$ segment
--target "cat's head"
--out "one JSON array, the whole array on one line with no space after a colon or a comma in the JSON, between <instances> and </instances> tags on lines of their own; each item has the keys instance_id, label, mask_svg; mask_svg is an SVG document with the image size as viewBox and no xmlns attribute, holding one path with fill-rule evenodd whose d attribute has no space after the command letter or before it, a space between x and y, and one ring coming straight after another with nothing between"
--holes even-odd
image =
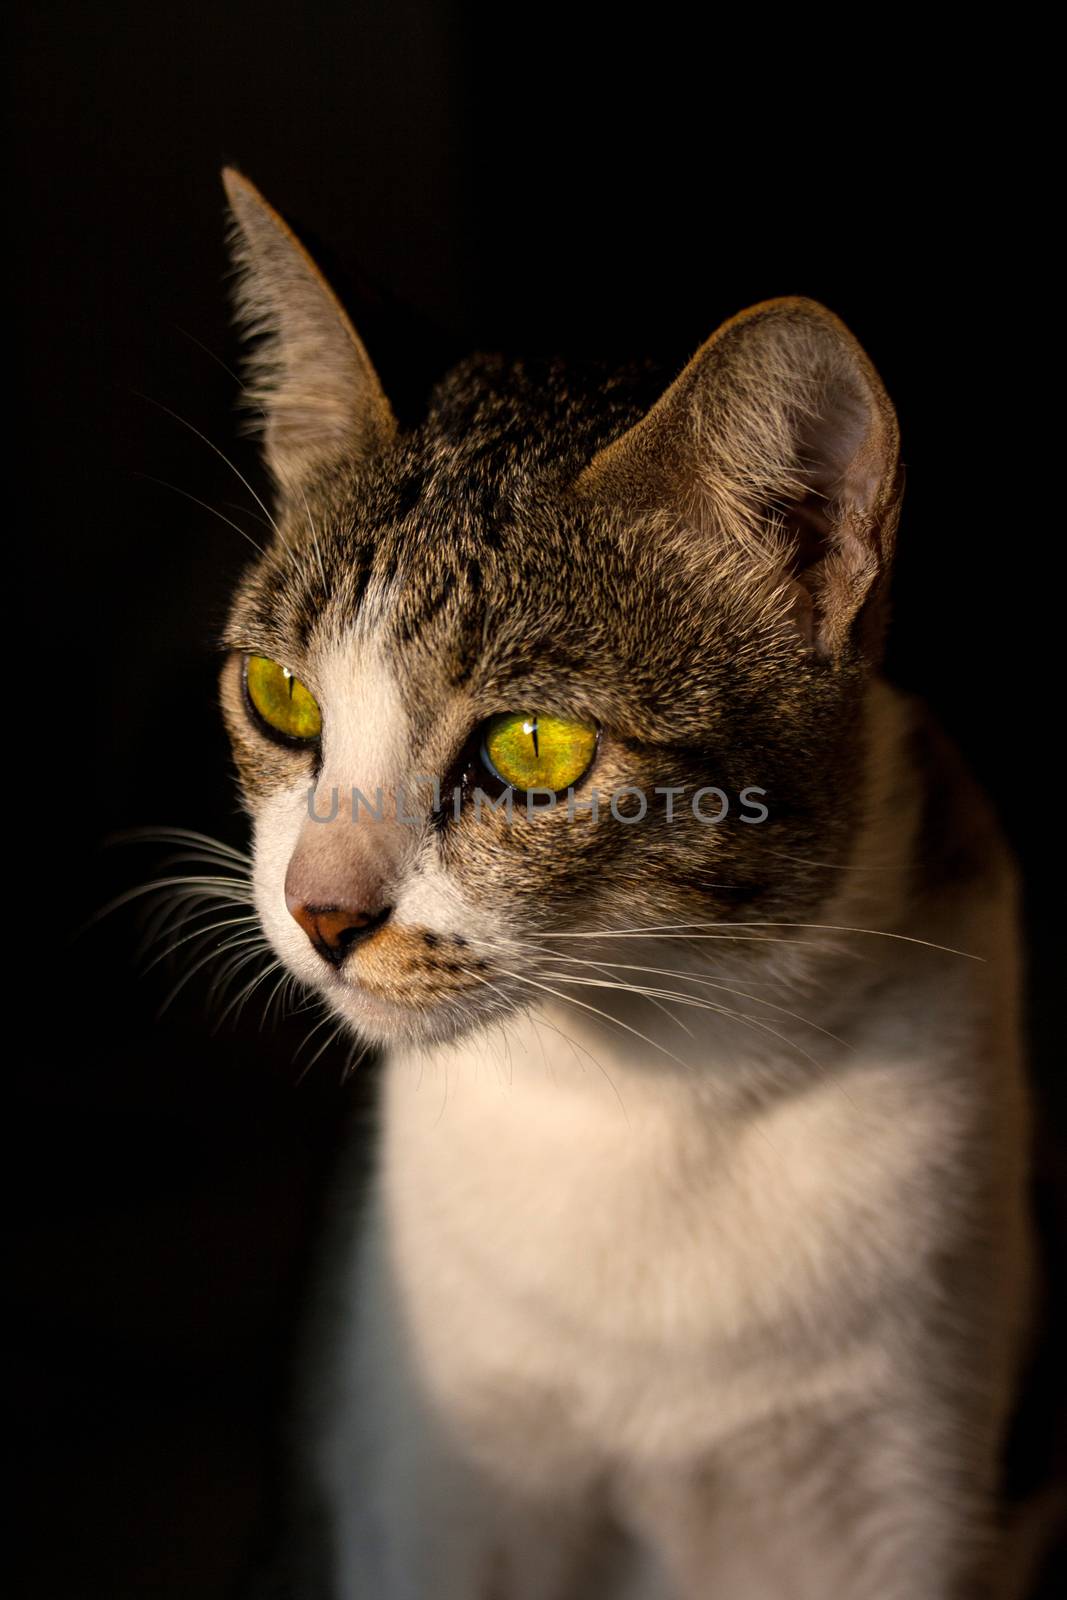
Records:
<instances>
[{"instance_id":1,"label":"cat's head","mask_svg":"<svg viewBox=\"0 0 1067 1600\"><path fill-rule=\"evenodd\" d=\"M231 611L221 697L255 837L255 900L266 934L285 964L369 1038L442 1039L558 990L561 940L595 932L816 920L827 882L804 862L846 858L857 815L865 685L880 648L886 583L901 490L895 414L866 355L840 321L814 302L794 298L761 304L722 325L669 385L641 365L619 371L472 356L436 386L421 426L401 433L363 345L308 255L248 181L227 173L245 321L260 338L250 383L276 491L274 540L245 577Z\"/></svg>"}]
</instances>

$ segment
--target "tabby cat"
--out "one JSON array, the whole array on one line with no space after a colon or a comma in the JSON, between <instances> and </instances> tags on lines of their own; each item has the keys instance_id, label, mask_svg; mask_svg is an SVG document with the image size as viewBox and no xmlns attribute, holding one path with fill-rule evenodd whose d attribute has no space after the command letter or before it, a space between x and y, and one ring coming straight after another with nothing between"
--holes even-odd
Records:
<instances>
[{"instance_id":1,"label":"tabby cat","mask_svg":"<svg viewBox=\"0 0 1067 1600\"><path fill-rule=\"evenodd\" d=\"M923 708L878 675L902 479L895 412L868 357L834 314L802 297L762 302L720 326L669 384L650 368L470 356L437 383L420 426L401 431L363 344L306 251L243 175L227 170L242 319L255 338L249 382L276 491L274 540L241 581L227 627L222 704L254 833L254 907L277 957L358 1038L385 1047L376 1163L365 1195L341 1194L322 1290L334 1307L310 1364L319 1399L306 1469L324 1508L323 1593L345 1600L925 1600L998 1593L997 1457L1028 1322L1027 1113L1020 1058L1015 872L986 804Z\"/></svg>"}]
</instances>

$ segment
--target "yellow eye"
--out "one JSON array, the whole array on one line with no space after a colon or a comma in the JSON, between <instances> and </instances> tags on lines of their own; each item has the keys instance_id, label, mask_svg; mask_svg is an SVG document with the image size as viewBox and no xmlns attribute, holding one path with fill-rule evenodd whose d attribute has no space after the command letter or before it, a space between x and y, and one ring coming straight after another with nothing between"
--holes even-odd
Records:
<instances>
[{"instance_id":1,"label":"yellow eye","mask_svg":"<svg viewBox=\"0 0 1067 1600\"><path fill-rule=\"evenodd\" d=\"M301 682L286 668L269 658L253 655L246 659L245 680L249 701L262 720L273 730L294 741L309 741L318 737L321 731L321 715L317 702Z\"/></svg>"},{"instance_id":2,"label":"yellow eye","mask_svg":"<svg viewBox=\"0 0 1067 1600\"><path fill-rule=\"evenodd\" d=\"M503 713L489 719L485 726L483 740L483 757L491 770L506 784L520 791L539 789L561 792L575 784L591 766L597 743L597 730L593 724L528 713Z\"/></svg>"}]
</instances>

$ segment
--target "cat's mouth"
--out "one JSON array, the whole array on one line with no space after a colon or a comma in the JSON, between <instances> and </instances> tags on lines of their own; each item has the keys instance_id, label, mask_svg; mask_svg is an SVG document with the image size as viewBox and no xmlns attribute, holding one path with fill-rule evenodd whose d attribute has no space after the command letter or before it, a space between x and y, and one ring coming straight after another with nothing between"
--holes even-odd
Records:
<instances>
[{"instance_id":1,"label":"cat's mouth","mask_svg":"<svg viewBox=\"0 0 1067 1600\"><path fill-rule=\"evenodd\" d=\"M474 950L464 936L396 925L383 929L353 952L340 969L323 971L322 978L331 1003L358 1029L385 1043L397 1037L441 1040L462 1033L484 1021L487 1015L501 1007L500 983L489 976L490 964Z\"/></svg>"}]
</instances>

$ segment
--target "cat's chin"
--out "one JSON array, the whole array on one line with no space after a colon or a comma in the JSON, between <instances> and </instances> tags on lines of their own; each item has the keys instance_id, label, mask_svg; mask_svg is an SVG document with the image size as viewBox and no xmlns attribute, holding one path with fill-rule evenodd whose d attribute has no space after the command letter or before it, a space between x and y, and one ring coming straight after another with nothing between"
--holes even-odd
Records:
<instances>
[{"instance_id":1,"label":"cat's chin","mask_svg":"<svg viewBox=\"0 0 1067 1600\"><path fill-rule=\"evenodd\" d=\"M480 1026L483 1020L473 1009L459 1011L454 1003L443 1001L428 1005L405 1003L375 994L355 984L341 982L331 986L324 996L331 1007L362 1040L384 1047L397 1044L434 1045L448 1043Z\"/></svg>"}]
</instances>

